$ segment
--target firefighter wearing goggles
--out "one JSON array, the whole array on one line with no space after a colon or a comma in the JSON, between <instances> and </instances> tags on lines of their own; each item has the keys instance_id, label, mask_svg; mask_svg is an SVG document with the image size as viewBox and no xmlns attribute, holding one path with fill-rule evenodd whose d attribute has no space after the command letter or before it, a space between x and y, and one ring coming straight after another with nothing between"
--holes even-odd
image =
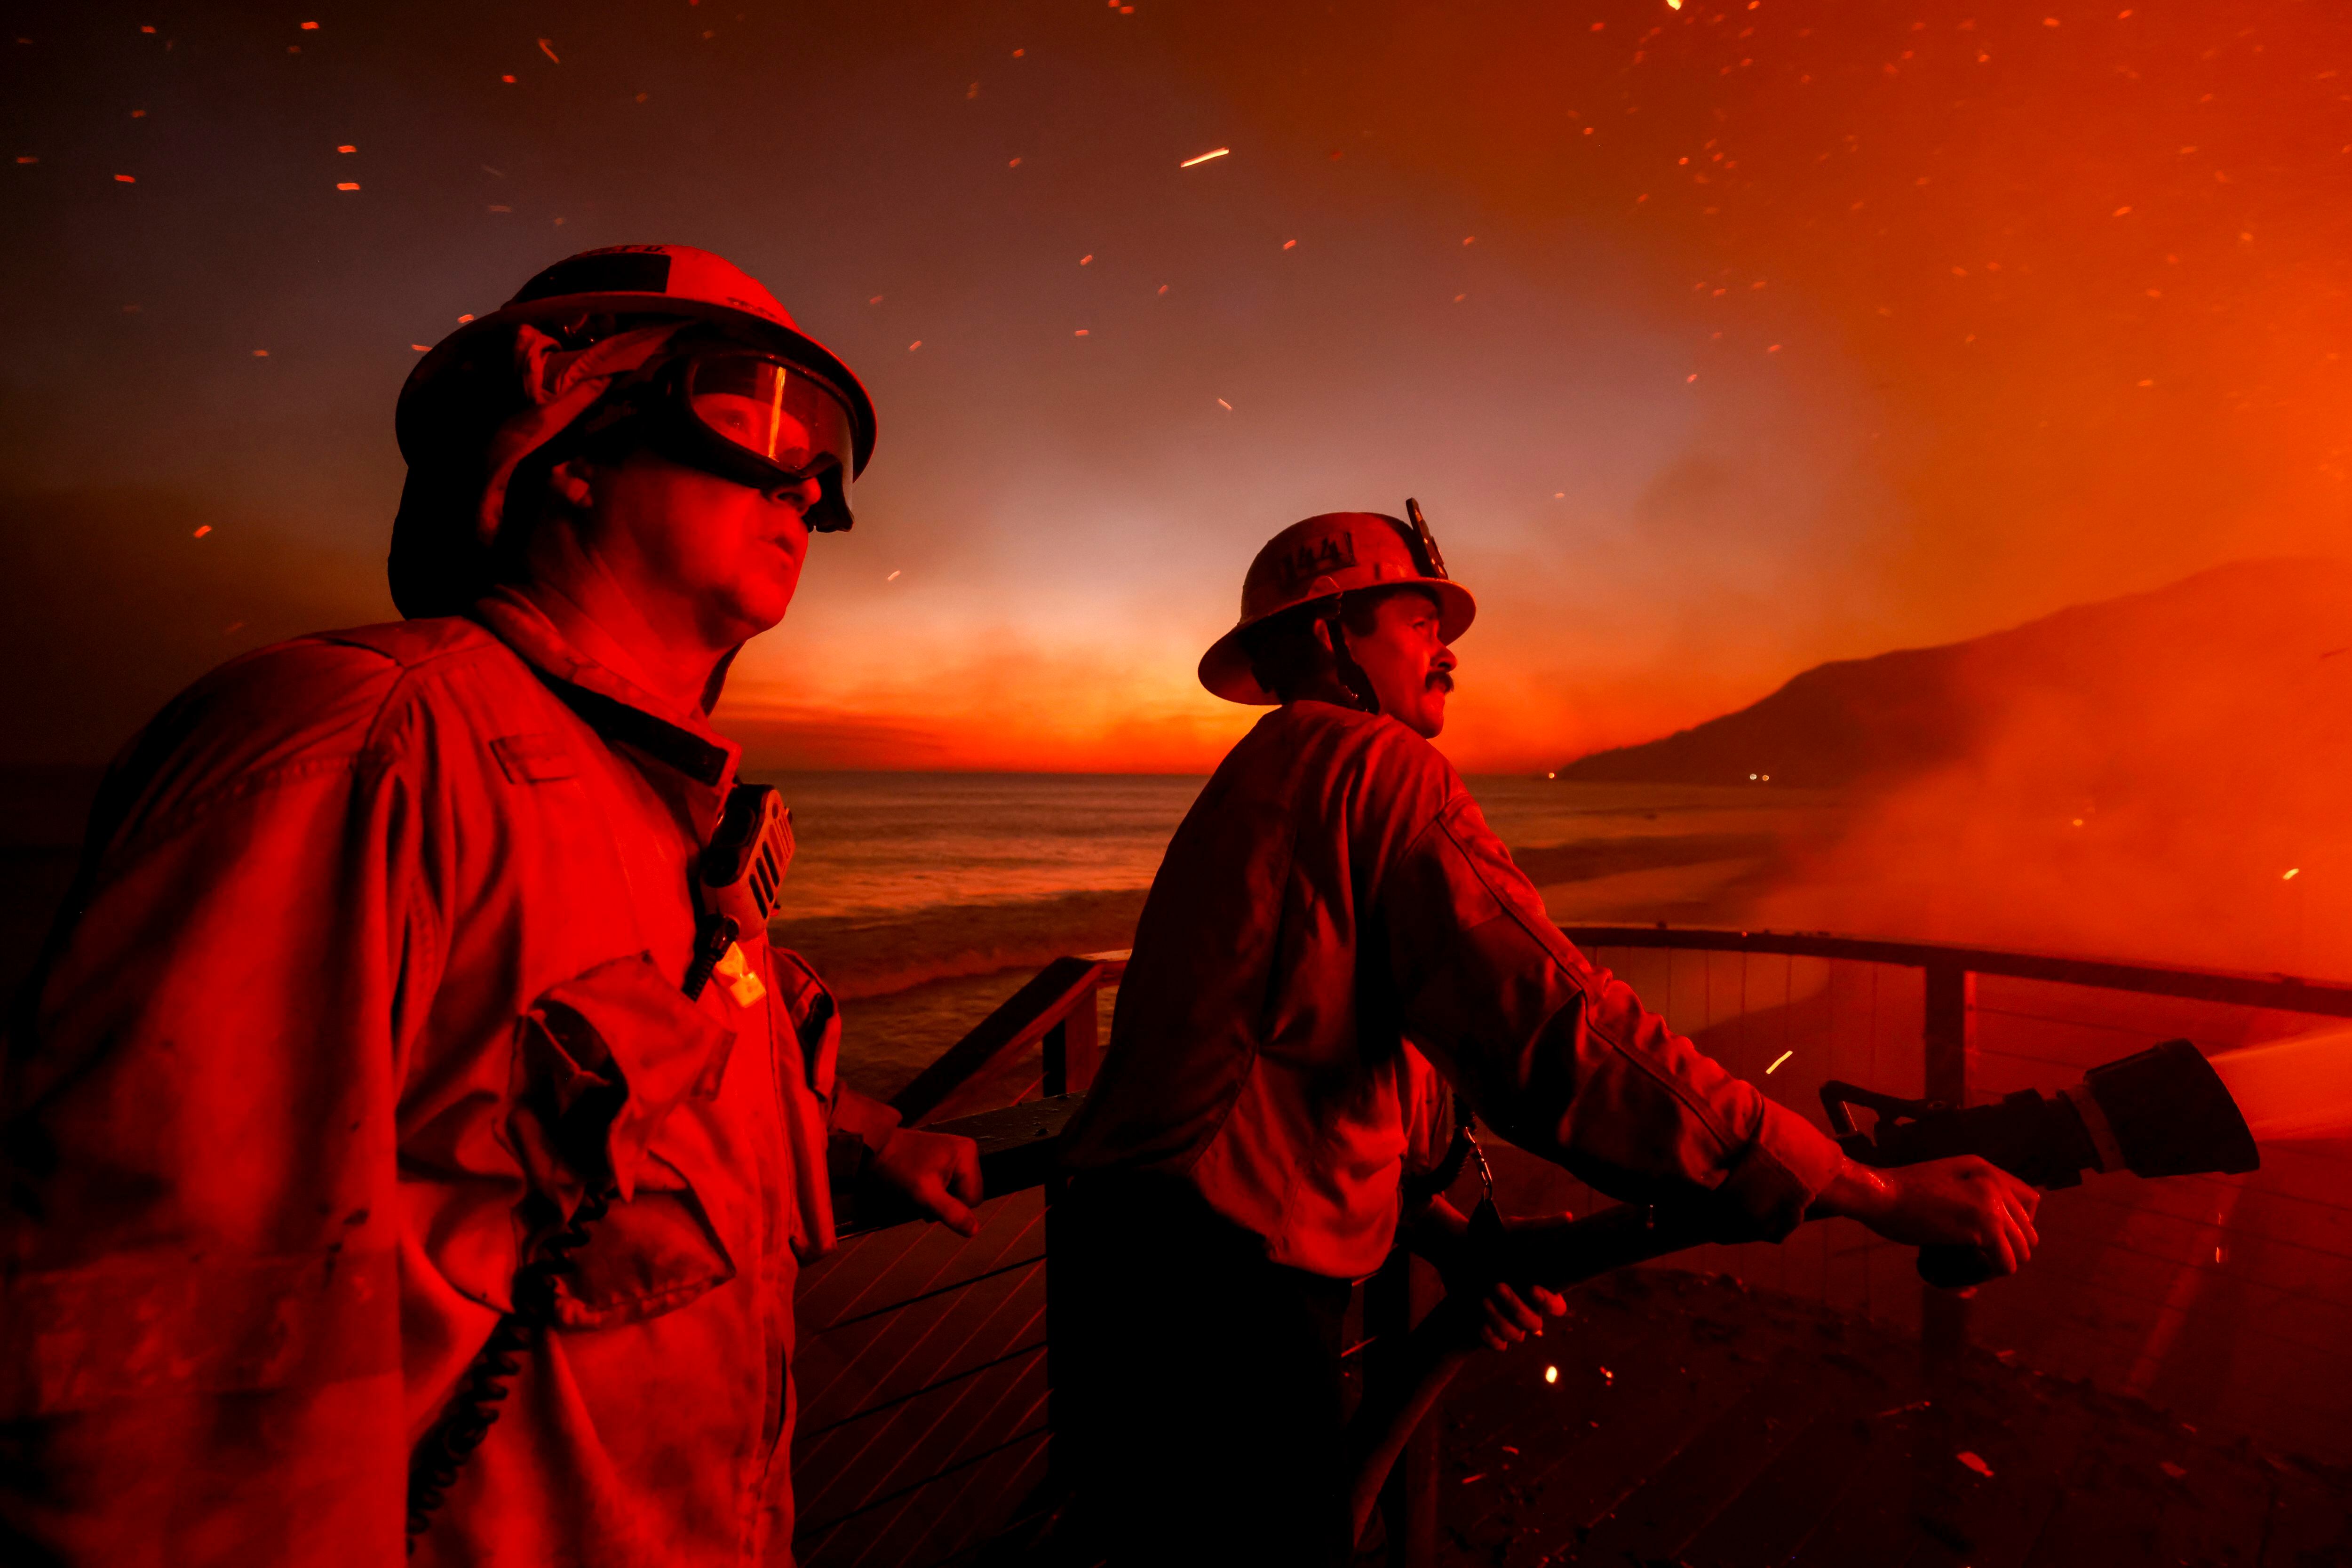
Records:
<instances>
[{"instance_id":1,"label":"firefighter wearing goggles","mask_svg":"<svg viewBox=\"0 0 2352 1568\"><path fill-rule=\"evenodd\" d=\"M797 1266L835 1241L827 1166L863 1169L970 1235L980 1175L971 1142L909 1130L837 1080L838 1011L820 978L761 929L791 849L779 802L735 785L740 752L707 721L734 648L784 614L811 532L842 529L874 440L873 409L854 376L739 268L685 247L625 247L569 258L426 355L401 396L397 432L411 466L389 562L402 623L318 634L242 657L177 698L121 755L94 811L81 877L8 1040L4 1103L14 1198L0 1297L0 1411L20 1462L0 1486L0 1533L39 1562L395 1565L436 1563L789 1563L792 1300Z\"/></svg>"}]
</instances>

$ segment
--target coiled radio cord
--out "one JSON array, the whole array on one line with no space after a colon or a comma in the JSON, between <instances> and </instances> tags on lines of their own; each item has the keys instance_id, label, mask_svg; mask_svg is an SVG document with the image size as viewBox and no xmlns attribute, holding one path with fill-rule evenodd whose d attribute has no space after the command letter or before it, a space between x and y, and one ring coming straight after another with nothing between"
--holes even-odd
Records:
<instances>
[{"instance_id":1,"label":"coiled radio cord","mask_svg":"<svg viewBox=\"0 0 2352 1568\"><path fill-rule=\"evenodd\" d=\"M543 1244L541 1257L518 1270L513 1284L513 1309L501 1316L487 1342L469 1364L446 1408L413 1450L409 1467L405 1514L405 1551L410 1555L464 1467L497 1421L520 1363L517 1358L530 1347L534 1335L554 1324L556 1283L579 1267L572 1255L589 1240L589 1228L604 1216L618 1190L608 1188L585 1194L568 1222Z\"/></svg>"}]
</instances>

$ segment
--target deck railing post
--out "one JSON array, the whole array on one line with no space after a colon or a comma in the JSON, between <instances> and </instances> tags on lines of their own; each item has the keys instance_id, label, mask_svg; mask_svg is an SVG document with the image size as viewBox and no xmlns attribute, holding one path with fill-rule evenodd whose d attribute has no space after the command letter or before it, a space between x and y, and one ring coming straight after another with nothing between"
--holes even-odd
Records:
<instances>
[{"instance_id":1,"label":"deck railing post","mask_svg":"<svg viewBox=\"0 0 2352 1568\"><path fill-rule=\"evenodd\" d=\"M1923 1054L1925 1098L1959 1107L1967 1102L1968 1055L1973 1030L1976 974L1955 963L1931 963L1925 967ZM1969 1329L1969 1300L1959 1294L1921 1281L1921 1352L1930 1369L1950 1364L1966 1346Z\"/></svg>"},{"instance_id":2,"label":"deck railing post","mask_svg":"<svg viewBox=\"0 0 2352 1568\"><path fill-rule=\"evenodd\" d=\"M1042 1093L1048 1098L1084 1091L1090 1086L1097 1058L1097 982L1088 984L1060 1022L1048 1030L1042 1041ZM1047 1254L1045 1273L1045 1352L1042 1363L1045 1387L1049 1489L1058 1491L1068 1484L1068 1459L1061 1451L1053 1405L1053 1338L1059 1305L1052 1260L1057 1238L1055 1208L1065 1183L1057 1174L1044 1182L1042 1195Z\"/></svg>"}]
</instances>

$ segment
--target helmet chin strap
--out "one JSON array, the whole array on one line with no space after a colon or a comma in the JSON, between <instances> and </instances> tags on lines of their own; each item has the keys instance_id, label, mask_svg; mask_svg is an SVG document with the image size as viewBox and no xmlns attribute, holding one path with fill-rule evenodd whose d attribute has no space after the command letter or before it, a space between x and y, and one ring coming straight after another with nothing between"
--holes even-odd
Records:
<instances>
[{"instance_id":1,"label":"helmet chin strap","mask_svg":"<svg viewBox=\"0 0 2352 1568\"><path fill-rule=\"evenodd\" d=\"M1348 644L1344 625L1344 592L1333 595L1331 606L1324 619L1328 634L1338 679L1356 698L1360 708L1364 711L1379 716L1382 710L1376 689L1368 674L1353 658Z\"/></svg>"}]
</instances>

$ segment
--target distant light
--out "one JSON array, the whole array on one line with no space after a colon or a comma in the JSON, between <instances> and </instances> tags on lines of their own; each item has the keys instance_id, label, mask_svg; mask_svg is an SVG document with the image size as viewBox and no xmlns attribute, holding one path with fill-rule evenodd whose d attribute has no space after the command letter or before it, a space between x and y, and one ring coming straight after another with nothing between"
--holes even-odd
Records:
<instances>
[{"instance_id":1,"label":"distant light","mask_svg":"<svg viewBox=\"0 0 2352 1568\"><path fill-rule=\"evenodd\" d=\"M2293 880L2299 873L2299 868L2291 868L2284 873L2283 880Z\"/></svg>"},{"instance_id":2,"label":"distant light","mask_svg":"<svg viewBox=\"0 0 2352 1568\"><path fill-rule=\"evenodd\" d=\"M1559 1371L1556 1365L1548 1365L1544 1371L1544 1381L1549 1384L1558 1384L1559 1379Z\"/></svg>"},{"instance_id":3,"label":"distant light","mask_svg":"<svg viewBox=\"0 0 2352 1568\"><path fill-rule=\"evenodd\" d=\"M1180 163L1180 169L1192 167L1217 158L1229 155L1231 149L1227 147L1220 147Z\"/></svg>"},{"instance_id":4,"label":"distant light","mask_svg":"<svg viewBox=\"0 0 2352 1568\"><path fill-rule=\"evenodd\" d=\"M1768 1076L1773 1073L1793 1055L1793 1049L1786 1050L1765 1069Z\"/></svg>"}]
</instances>

